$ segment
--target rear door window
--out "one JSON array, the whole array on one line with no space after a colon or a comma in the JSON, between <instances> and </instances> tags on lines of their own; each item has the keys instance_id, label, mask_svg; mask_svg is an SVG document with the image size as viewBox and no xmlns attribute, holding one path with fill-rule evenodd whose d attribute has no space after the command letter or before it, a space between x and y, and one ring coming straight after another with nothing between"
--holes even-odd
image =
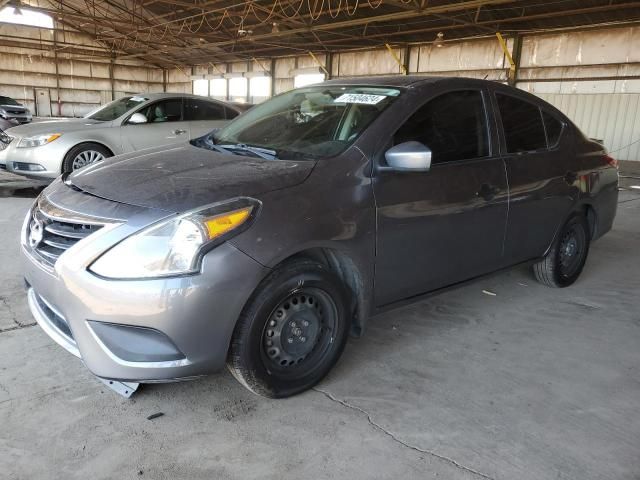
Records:
<instances>
[{"instance_id":1,"label":"rear door window","mask_svg":"<svg viewBox=\"0 0 640 480\"><path fill-rule=\"evenodd\" d=\"M187 99L185 112L186 120L191 121L214 120L225 120L226 116L224 107L216 103L193 99Z\"/></svg>"},{"instance_id":2,"label":"rear door window","mask_svg":"<svg viewBox=\"0 0 640 480\"><path fill-rule=\"evenodd\" d=\"M394 137L394 145L410 141L417 141L422 143L432 150L432 163L440 163L485 157L489 155L489 138L483 98L480 90L462 90L443 94L428 102L409 118L406 122L396 133Z\"/></svg>"},{"instance_id":3,"label":"rear door window","mask_svg":"<svg viewBox=\"0 0 640 480\"><path fill-rule=\"evenodd\" d=\"M536 105L509 95L498 94L496 95L504 132L506 145L508 153L519 153L539 150L547 148L547 141L540 108Z\"/></svg>"}]
</instances>

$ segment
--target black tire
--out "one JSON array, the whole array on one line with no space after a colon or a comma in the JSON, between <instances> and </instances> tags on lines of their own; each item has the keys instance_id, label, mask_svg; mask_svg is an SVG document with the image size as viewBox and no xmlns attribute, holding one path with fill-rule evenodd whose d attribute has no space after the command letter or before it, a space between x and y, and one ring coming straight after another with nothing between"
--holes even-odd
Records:
<instances>
[{"instance_id":1,"label":"black tire","mask_svg":"<svg viewBox=\"0 0 640 480\"><path fill-rule=\"evenodd\" d=\"M95 143L82 143L72 148L65 156L62 167L62 173L69 173L76 169L81 168L81 167L74 168L74 161L81 154L89 152L95 152L101 155L103 158L97 161L113 156L113 153L108 149L102 145ZM86 163L85 166L91 163Z\"/></svg>"},{"instance_id":2,"label":"black tire","mask_svg":"<svg viewBox=\"0 0 640 480\"><path fill-rule=\"evenodd\" d=\"M572 285L580 275L585 265L589 250L591 237L588 223L584 215L576 214L567 221L559 233L552 247L545 257L532 266L536 279L541 283L550 287L563 288Z\"/></svg>"},{"instance_id":3,"label":"black tire","mask_svg":"<svg viewBox=\"0 0 640 480\"><path fill-rule=\"evenodd\" d=\"M273 272L262 282L245 307L235 328L227 360L227 366L236 379L252 392L270 398L284 398L300 393L314 386L330 371L341 355L347 340L350 324L350 316L348 294L339 278L324 265L309 259L297 259L284 264Z\"/></svg>"}]
</instances>

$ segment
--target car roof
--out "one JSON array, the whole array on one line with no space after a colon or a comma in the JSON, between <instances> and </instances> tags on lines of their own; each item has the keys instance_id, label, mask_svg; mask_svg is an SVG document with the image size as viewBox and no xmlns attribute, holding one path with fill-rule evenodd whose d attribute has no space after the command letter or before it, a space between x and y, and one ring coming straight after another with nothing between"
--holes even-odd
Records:
<instances>
[{"instance_id":1,"label":"car roof","mask_svg":"<svg viewBox=\"0 0 640 480\"><path fill-rule=\"evenodd\" d=\"M127 95L130 96L136 96L146 98L150 100L154 100L166 98L184 97L187 98L208 99L210 98L197 95L179 92L157 92L155 93L142 93Z\"/></svg>"},{"instance_id":2,"label":"car roof","mask_svg":"<svg viewBox=\"0 0 640 480\"><path fill-rule=\"evenodd\" d=\"M329 80L317 85L333 85L356 86L374 86L397 87L411 88L444 82L449 82L462 83L471 86L498 85L503 86L507 89L514 89L495 81L467 77L453 76L438 76L416 75L397 75L393 76L350 77Z\"/></svg>"},{"instance_id":3,"label":"car roof","mask_svg":"<svg viewBox=\"0 0 640 480\"><path fill-rule=\"evenodd\" d=\"M426 76L414 75L396 75L392 76L382 76L360 77L347 77L324 81L321 85L359 85L384 86L409 87L416 84L434 83L447 77Z\"/></svg>"}]
</instances>

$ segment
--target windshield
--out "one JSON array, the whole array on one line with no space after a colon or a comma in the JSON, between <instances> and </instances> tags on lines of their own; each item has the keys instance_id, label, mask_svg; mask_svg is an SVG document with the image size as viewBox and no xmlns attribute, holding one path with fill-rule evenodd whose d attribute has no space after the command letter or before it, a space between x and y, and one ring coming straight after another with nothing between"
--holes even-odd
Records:
<instances>
[{"instance_id":1,"label":"windshield","mask_svg":"<svg viewBox=\"0 0 640 480\"><path fill-rule=\"evenodd\" d=\"M101 121L111 121L117 119L136 107L149 100L145 97L133 96L131 97L124 97L109 103L86 115L85 118Z\"/></svg>"},{"instance_id":2,"label":"windshield","mask_svg":"<svg viewBox=\"0 0 640 480\"><path fill-rule=\"evenodd\" d=\"M19 106L20 104L12 98L4 96L0 96L0 105L6 105Z\"/></svg>"},{"instance_id":3,"label":"windshield","mask_svg":"<svg viewBox=\"0 0 640 480\"><path fill-rule=\"evenodd\" d=\"M207 141L198 145L219 150L216 146L229 149L231 145L253 148L266 149L273 152L274 158L283 159L323 158L337 155L350 146L375 118L400 94L400 90L380 87L362 86L324 86L320 85L293 90L278 96L249 110L222 129L209 136L209 141L216 145L207 145Z\"/></svg>"}]
</instances>

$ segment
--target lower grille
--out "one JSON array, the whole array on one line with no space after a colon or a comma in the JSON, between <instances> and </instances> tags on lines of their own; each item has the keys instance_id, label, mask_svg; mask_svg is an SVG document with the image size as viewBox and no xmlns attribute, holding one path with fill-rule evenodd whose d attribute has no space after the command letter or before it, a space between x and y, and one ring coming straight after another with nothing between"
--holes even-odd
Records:
<instances>
[{"instance_id":1,"label":"lower grille","mask_svg":"<svg viewBox=\"0 0 640 480\"><path fill-rule=\"evenodd\" d=\"M35 292L35 299L42 312L46 316L48 321L63 334L71 340L73 340L73 335L69 326L65 318L60 315L56 312Z\"/></svg>"},{"instance_id":2,"label":"lower grille","mask_svg":"<svg viewBox=\"0 0 640 480\"><path fill-rule=\"evenodd\" d=\"M26 238L28 245L34 253L39 256L42 261L53 267L59 256L82 239L101 229L105 225L93 223L80 223L75 221L63 220L46 214L43 210L36 206L32 214L32 218L27 227Z\"/></svg>"}]
</instances>

